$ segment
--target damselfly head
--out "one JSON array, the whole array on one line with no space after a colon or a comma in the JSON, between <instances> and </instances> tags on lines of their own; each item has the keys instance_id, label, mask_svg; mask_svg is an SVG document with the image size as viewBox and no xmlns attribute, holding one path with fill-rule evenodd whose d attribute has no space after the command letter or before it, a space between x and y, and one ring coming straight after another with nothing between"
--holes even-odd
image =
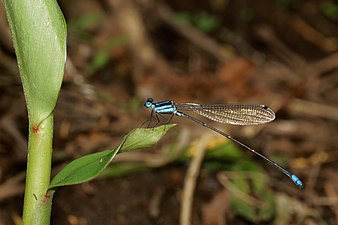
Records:
<instances>
[{"instance_id":1,"label":"damselfly head","mask_svg":"<svg viewBox=\"0 0 338 225\"><path fill-rule=\"evenodd\" d=\"M148 98L145 102L144 105L147 109L148 108L152 106L153 104L153 99L152 98Z\"/></svg>"}]
</instances>

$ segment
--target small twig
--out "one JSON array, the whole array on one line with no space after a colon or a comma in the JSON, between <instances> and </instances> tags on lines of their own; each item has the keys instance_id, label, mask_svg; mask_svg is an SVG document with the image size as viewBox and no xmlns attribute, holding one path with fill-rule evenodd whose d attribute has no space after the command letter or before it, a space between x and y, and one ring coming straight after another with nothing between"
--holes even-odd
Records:
<instances>
[{"instance_id":1,"label":"small twig","mask_svg":"<svg viewBox=\"0 0 338 225\"><path fill-rule=\"evenodd\" d=\"M158 72L162 71L166 72L170 71L170 68L158 53L155 49L152 43L149 38L140 12L134 1L114 0L108 1L109 5L112 9L114 11L114 15L119 23L121 28L125 34L128 38L128 44L132 52L135 57L134 64L134 72L136 76L141 75L147 68L151 68Z\"/></svg>"},{"instance_id":2,"label":"small twig","mask_svg":"<svg viewBox=\"0 0 338 225\"><path fill-rule=\"evenodd\" d=\"M332 200L334 199L336 200L335 204L331 204L332 211L334 211L336 218L337 223L338 221L338 207L337 200L338 194L336 190L332 184L330 183L326 183L328 184L324 185L324 189L327 194L327 196L329 196L328 200Z\"/></svg>"},{"instance_id":3,"label":"small twig","mask_svg":"<svg viewBox=\"0 0 338 225\"><path fill-rule=\"evenodd\" d=\"M4 200L18 195L23 193L24 189L24 186L23 181L25 177L25 172L22 172L10 178L0 185L0 202Z\"/></svg>"},{"instance_id":4,"label":"small twig","mask_svg":"<svg viewBox=\"0 0 338 225\"><path fill-rule=\"evenodd\" d=\"M207 144L209 137L208 135L204 135L199 142L196 153L192 159L192 161L188 169L185 179L185 183L182 194L182 202L180 218L180 224L183 225L190 225L191 223L192 205L194 192L196 185L197 178L199 174L200 169L204 156Z\"/></svg>"},{"instance_id":5,"label":"small twig","mask_svg":"<svg viewBox=\"0 0 338 225\"><path fill-rule=\"evenodd\" d=\"M160 209L161 199L162 199L165 192L165 189L161 188L157 188L159 189L156 189L150 201L149 206L149 213L152 218L156 218L158 217L160 213Z\"/></svg>"},{"instance_id":6,"label":"small twig","mask_svg":"<svg viewBox=\"0 0 338 225\"><path fill-rule=\"evenodd\" d=\"M326 37L321 33L312 27L304 20L299 16L298 15L294 15L290 17L289 22L289 23L298 34L304 39L320 48L322 50L328 52L332 52L336 50L337 50L337 42L335 38L330 38Z\"/></svg>"},{"instance_id":7,"label":"small twig","mask_svg":"<svg viewBox=\"0 0 338 225\"><path fill-rule=\"evenodd\" d=\"M319 60L319 61L312 63L312 67L316 70L318 74L322 74L324 73L335 69L338 68L338 53L334 53L324 58Z\"/></svg>"},{"instance_id":8,"label":"small twig","mask_svg":"<svg viewBox=\"0 0 338 225\"><path fill-rule=\"evenodd\" d=\"M318 182L318 178L321 170L321 166L320 165L316 165L309 169L308 176L306 182L306 190L305 190L307 195L310 196L314 195L316 185Z\"/></svg>"},{"instance_id":9,"label":"small twig","mask_svg":"<svg viewBox=\"0 0 338 225\"><path fill-rule=\"evenodd\" d=\"M323 104L318 103L295 98L291 100L287 106L287 108L290 112L295 113L312 116L324 118L332 120L338 121L338 108L336 107L330 106Z\"/></svg>"},{"instance_id":10,"label":"small twig","mask_svg":"<svg viewBox=\"0 0 338 225\"><path fill-rule=\"evenodd\" d=\"M0 127L1 127L9 133L15 140L17 145L15 149L17 155L21 157L25 157L27 152L27 142L23 136L18 129L18 128L15 123L13 118L11 116L7 116L0 120Z\"/></svg>"},{"instance_id":11,"label":"small twig","mask_svg":"<svg viewBox=\"0 0 338 225\"><path fill-rule=\"evenodd\" d=\"M313 205L320 206L332 206L337 207L338 205L338 197L334 196L324 197L318 197L312 196L311 202ZM338 213L338 208L337 211Z\"/></svg>"},{"instance_id":12,"label":"small twig","mask_svg":"<svg viewBox=\"0 0 338 225\"><path fill-rule=\"evenodd\" d=\"M269 45L271 46L271 50L275 52L274 53L280 57L286 62L293 67L299 67L306 64L305 60L304 60L298 55L283 43L276 35L273 30L270 26L265 25L257 28L257 35Z\"/></svg>"},{"instance_id":13,"label":"small twig","mask_svg":"<svg viewBox=\"0 0 338 225\"><path fill-rule=\"evenodd\" d=\"M288 99L288 101L286 105L287 111L292 114L304 115L323 118L338 121L338 108L336 107L307 100L296 98L291 98L293 99ZM275 100L275 102L281 103L285 100L285 96L278 95L273 93L271 97ZM277 109L281 106L276 106Z\"/></svg>"},{"instance_id":14,"label":"small twig","mask_svg":"<svg viewBox=\"0 0 338 225\"><path fill-rule=\"evenodd\" d=\"M215 41L197 30L193 27L187 24L181 22L176 19L170 9L163 5L159 5L157 11L158 11L158 15L162 21L166 23L180 34L193 43L198 46L202 49L215 57L220 61L227 61L234 57L234 53L231 52L223 47Z\"/></svg>"},{"instance_id":15,"label":"small twig","mask_svg":"<svg viewBox=\"0 0 338 225\"><path fill-rule=\"evenodd\" d=\"M273 31L272 27L266 26L262 26L257 28L257 33L261 39L271 46L271 50L275 52L279 56L286 62L294 68L298 70L296 74L306 74L310 71L312 76L318 77L319 75L334 69L338 67L338 53L334 53L330 55L325 58L313 63L309 64L301 57L283 43L277 36Z\"/></svg>"},{"instance_id":16,"label":"small twig","mask_svg":"<svg viewBox=\"0 0 338 225\"><path fill-rule=\"evenodd\" d=\"M225 187L233 194L239 198L243 201L251 205L252 206L262 206L267 203L265 203L260 200L255 198L244 192L243 192L230 182L226 174L231 174L226 172L222 172L217 175L217 177L218 181ZM246 177L250 177L253 175L251 174L246 174L243 176L242 174L239 176ZM237 173L237 178L239 175L239 173Z\"/></svg>"}]
</instances>

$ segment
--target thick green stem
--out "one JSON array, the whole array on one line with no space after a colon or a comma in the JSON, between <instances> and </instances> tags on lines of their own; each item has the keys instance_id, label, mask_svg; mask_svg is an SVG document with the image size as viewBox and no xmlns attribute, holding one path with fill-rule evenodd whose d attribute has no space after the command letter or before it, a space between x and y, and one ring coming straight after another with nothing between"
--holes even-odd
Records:
<instances>
[{"instance_id":1,"label":"thick green stem","mask_svg":"<svg viewBox=\"0 0 338 225\"><path fill-rule=\"evenodd\" d=\"M28 159L26 185L24 204L23 221L24 225L48 225L50 221L52 192L47 192L50 182L51 161L52 153L53 121L53 114L63 78L65 60L66 58L66 26L64 18L56 0L3 0L11 32L17 58L26 101L29 118L29 128Z\"/></svg>"},{"instance_id":2,"label":"thick green stem","mask_svg":"<svg viewBox=\"0 0 338 225\"><path fill-rule=\"evenodd\" d=\"M51 114L39 124L30 124L29 129L28 158L26 183L23 213L23 225L45 225L50 224L52 193L47 193L50 182L52 152L53 124L53 114Z\"/></svg>"}]
</instances>

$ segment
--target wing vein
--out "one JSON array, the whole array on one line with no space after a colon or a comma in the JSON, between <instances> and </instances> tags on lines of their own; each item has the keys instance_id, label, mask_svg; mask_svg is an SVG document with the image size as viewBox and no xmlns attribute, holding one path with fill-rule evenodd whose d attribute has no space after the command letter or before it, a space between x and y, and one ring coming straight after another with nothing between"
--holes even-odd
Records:
<instances>
[{"instance_id":1,"label":"wing vein","mask_svg":"<svg viewBox=\"0 0 338 225\"><path fill-rule=\"evenodd\" d=\"M270 122L270 121L274 120L275 116L274 112L268 107L264 105L252 104L221 104L207 105L192 103L181 103L175 105L178 111L192 111L200 115L212 120L216 121L220 123L224 123L240 125L252 125Z\"/></svg>"}]
</instances>

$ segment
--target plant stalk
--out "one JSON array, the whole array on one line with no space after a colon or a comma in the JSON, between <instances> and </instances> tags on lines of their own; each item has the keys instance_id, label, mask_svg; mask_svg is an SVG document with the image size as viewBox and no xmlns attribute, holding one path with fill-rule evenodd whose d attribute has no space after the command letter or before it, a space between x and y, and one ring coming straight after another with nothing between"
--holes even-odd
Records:
<instances>
[{"instance_id":1,"label":"plant stalk","mask_svg":"<svg viewBox=\"0 0 338 225\"><path fill-rule=\"evenodd\" d=\"M28 156L28 160L27 164L25 193L23 211L23 225L45 225L50 224L51 207L53 192L47 192L50 182L52 151L53 125L53 114L51 114L39 124L31 124L31 120L29 127Z\"/></svg>"}]
</instances>

